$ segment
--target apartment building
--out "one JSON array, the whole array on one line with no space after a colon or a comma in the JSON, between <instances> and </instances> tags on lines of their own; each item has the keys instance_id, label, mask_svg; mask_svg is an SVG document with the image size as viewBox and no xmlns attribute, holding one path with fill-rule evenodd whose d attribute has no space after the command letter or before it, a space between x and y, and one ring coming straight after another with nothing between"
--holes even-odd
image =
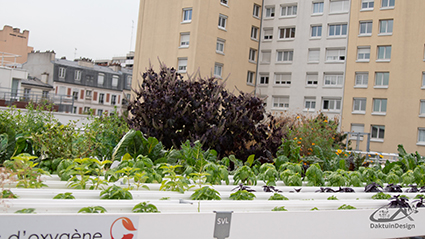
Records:
<instances>
[{"instance_id":1,"label":"apartment building","mask_svg":"<svg viewBox=\"0 0 425 239\"><path fill-rule=\"evenodd\" d=\"M178 72L182 73L188 76L199 73L203 77L216 77L220 79L227 79L226 85L228 89L233 90L238 89L245 92L254 92L255 86L262 7L262 0L246 0L240 1L232 0L141 0L140 4L135 59L133 70L134 77L133 87L137 87L137 82L141 80L140 74L144 72L151 64L155 69L159 69L159 60L168 66L177 68Z\"/></svg>"},{"instance_id":2,"label":"apartment building","mask_svg":"<svg viewBox=\"0 0 425 239\"><path fill-rule=\"evenodd\" d=\"M397 152L397 144L403 144L408 153L418 151L421 155L425 154L425 57L424 53L425 35L425 30L420 23L425 22L425 3L420 0L352 0L350 22L346 76L346 83L344 95L342 131L350 131L371 133L371 149L384 152ZM361 149L365 149L366 138L362 138Z\"/></svg>"},{"instance_id":3,"label":"apartment building","mask_svg":"<svg viewBox=\"0 0 425 239\"><path fill-rule=\"evenodd\" d=\"M258 77L256 91L259 96L266 98L267 110L274 112L282 112L312 114L323 112L332 117L340 118L342 107L348 33L350 1L346 0L331 1L327 0L315 1L295 0L265 0L264 4Z\"/></svg>"},{"instance_id":4,"label":"apartment building","mask_svg":"<svg viewBox=\"0 0 425 239\"><path fill-rule=\"evenodd\" d=\"M10 26L6 25L0 31L0 57L1 59L0 66L14 66L26 62L27 58L27 54L31 52L34 48L28 46L29 35L29 31L27 30L22 31L18 28L14 28Z\"/></svg>"},{"instance_id":5,"label":"apartment building","mask_svg":"<svg viewBox=\"0 0 425 239\"><path fill-rule=\"evenodd\" d=\"M54 89L54 94L61 97L61 103L67 103L64 109L60 109L60 111L76 114L86 114L90 111L97 115L101 115L105 113L112 113L116 107L119 113L125 108L123 100L126 96L124 91L131 91L132 70L122 68L118 65L107 67L95 65L90 59L77 59L73 61L56 58L53 51L46 52L33 52L28 55L28 61L23 64L23 68L28 71L31 76L41 79L44 83L52 85Z\"/></svg>"}]
</instances>

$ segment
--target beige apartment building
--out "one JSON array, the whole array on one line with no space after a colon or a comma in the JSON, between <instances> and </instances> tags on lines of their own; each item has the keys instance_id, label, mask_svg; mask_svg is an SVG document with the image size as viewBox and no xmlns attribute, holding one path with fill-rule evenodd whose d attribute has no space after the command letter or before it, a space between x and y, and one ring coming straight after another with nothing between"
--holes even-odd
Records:
<instances>
[{"instance_id":1,"label":"beige apartment building","mask_svg":"<svg viewBox=\"0 0 425 239\"><path fill-rule=\"evenodd\" d=\"M141 0L139 14L135 59L133 70L133 89L141 79L141 73L145 72L151 63L155 70L159 70L159 60L170 67L175 67L180 73L191 75L199 72L203 78L213 76L223 79L228 79L226 83L227 88L231 90L238 89L245 92L254 92L256 77L262 7L262 0L148 0Z\"/></svg>"},{"instance_id":2,"label":"beige apartment building","mask_svg":"<svg viewBox=\"0 0 425 239\"><path fill-rule=\"evenodd\" d=\"M425 155L425 57L424 53L425 35L425 29L422 24L425 20L425 3L421 0L352 0L350 18L350 24L348 44L346 75L343 110L342 131L350 131L371 133L371 149L375 151L388 152L397 152L397 144L403 144L408 153L418 151L421 155ZM366 139L364 136L360 149L365 150Z\"/></svg>"},{"instance_id":3,"label":"beige apartment building","mask_svg":"<svg viewBox=\"0 0 425 239\"><path fill-rule=\"evenodd\" d=\"M29 35L29 31L27 30L22 31L18 28L14 28L10 26L6 25L0 31L0 65L6 65L11 66L17 63L20 64L27 62L27 54L31 52L34 48L28 46Z\"/></svg>"}]
</instances>

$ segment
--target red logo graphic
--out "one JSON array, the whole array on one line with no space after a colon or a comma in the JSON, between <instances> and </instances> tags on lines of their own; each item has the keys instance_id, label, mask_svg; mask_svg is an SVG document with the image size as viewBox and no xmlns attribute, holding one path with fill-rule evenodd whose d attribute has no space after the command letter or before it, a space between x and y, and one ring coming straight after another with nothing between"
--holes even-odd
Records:
<instances>
[{"instance_id":1,"label":"red logo graphic","mask_svg":"<svg viewBox=\"0 0 425 239\"><path fill-rule=\"evenodd\" d=\"M130 233L127 232L132 231L137 231L132 222L129 218L125 217L121 217L117 219L112 223L110 230L111 239L115 239L114 234L116 237L116 239L132 239L134 236L134 234ZM122 222L122 225L119 224L115 225L116 221L117 222L120 221Z\"/></svg>"}]
</instances>

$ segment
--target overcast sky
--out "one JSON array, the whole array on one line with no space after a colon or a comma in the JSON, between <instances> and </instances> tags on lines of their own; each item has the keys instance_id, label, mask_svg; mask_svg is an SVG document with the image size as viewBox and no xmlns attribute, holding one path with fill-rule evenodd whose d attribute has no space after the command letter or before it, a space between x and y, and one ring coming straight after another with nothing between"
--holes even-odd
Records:
<instances>
[{"instance_id":1,"label":"overcast sky","mask_svg":"<svg viewBox=\"0 0 425 239\"><path fill-rule=\"evenodd\" d=\"M73 61L76 48L76 58L83 57L94 59L109 59L115 56L122 56L126 54L135 47L139 0L0 0L0 30L5 25L9 25L15 28L25 29L30 31L29 38L29 45L40 51L55 50L57 59L64 56ZM132 21L134 21L134 30L132 30Z\"/></svg>"}]
</instances>

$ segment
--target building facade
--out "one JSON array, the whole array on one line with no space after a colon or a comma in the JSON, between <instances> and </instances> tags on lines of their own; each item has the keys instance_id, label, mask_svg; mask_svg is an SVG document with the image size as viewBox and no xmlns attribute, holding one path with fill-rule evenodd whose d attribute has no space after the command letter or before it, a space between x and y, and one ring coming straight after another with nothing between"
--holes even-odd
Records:
<instances>
[{"instance_id":1,"label":"building facade","mask_svg":"<svg viewBox=\"0 0 425 239\"><path fill-rule=\"evenodd\" d=\"M0 66L6 65L11 66L17 64L21 64L27 61L27 54L31 52L34 48L28 46L29 34L29 30L24 30L23 32L18 28L14 28L10 26L6 25L0 31L0 52L1 62Z\"/></svg>"},{"instance_id":2,"label":"building facade","mask_svg":"<svg viewBox=\"0 0 425 239\"><path fill-rule=\"evenodd\" d=\"M254 92L255 86L260 30L262 7L262 0L246 0L242 1L224 0L141 0L139 15L135 59L133 69L134 87L137 87L137 82L141 79L140 74L152 65L155 69L159 69L159 61L176 68L181 73L189 75L199 74L203 77L215 77L225 80L227 88L231 90L240 90L246 92Z\"/></svg>"},{"instance_id":3,"label":"building facade","mask_svg":"<svg viewBox=\"0 0 425 239\"><path fill-rule=\"evenodd\" d=\"M425 30L419 23L425 21L425 5L423 1L417 0L404 1L400 0L353 0L350 19L351 25L349 32L345 91L344 96L342 131L365 132L371 134L371 150L385 152L396 152L398 144L403 144L408 153L418 151L421 155L425 154L425 57L424 53L425 35ZM361 149L365 150L366 138L362 138L361 143Z\"/></svg>"},{"instance_id":4,"label":"building facade","mask_svg":"<svg viewBox=\"0 0 425 239\"><path fill-rule=\"evenodd\" d=\"M65 59L57 59L54 52L33 52L28 55L28 61L23 64L23 68L27 70L31 76L41 79L45 83L54 86L54 95L60 96L63 104L67 103L65 107L62 111L75 114L88 114L90 111L97 115L112 113L116 107L118 112L122 112L123 107L123 100L126 96L124 91L130 91L131 87L132 71L118 66L105 67L96 65L90 59L78 59L74 61L70 61Z\"/></svg>"},{"instance_id":5,"label":"building facade","mask_svg":"<svg viewBox=\"0 0 425 239\"><path fill-rule=\"evenodd\" d=\"M267 101L267 110L274 112L283 112L307 114L316 114L320 111L325 113L329 116L340 118L342 107L348 33L350 1L346 0L342 1L265 0L264 5L261 43L260 48L259 70L256 93Z\"/></svg>"}]
</instances>

